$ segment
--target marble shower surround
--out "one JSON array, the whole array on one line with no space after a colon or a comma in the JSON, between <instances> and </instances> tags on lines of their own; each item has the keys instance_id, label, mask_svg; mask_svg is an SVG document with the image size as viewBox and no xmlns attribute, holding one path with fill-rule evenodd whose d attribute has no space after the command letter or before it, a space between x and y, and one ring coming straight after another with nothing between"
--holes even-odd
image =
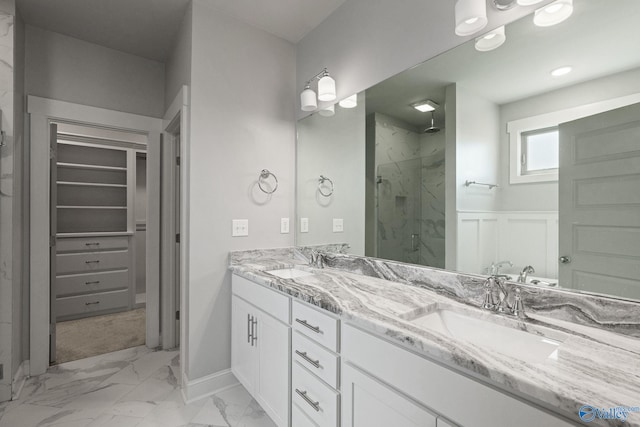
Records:
<instances>
[{"instance_id":1,"label":"marble shower surround","mask_svg":"<svg viewBox=\"0 0 640 427\"><path fill-rule=\"evenodd\" d=\"M314 269L315 275L294 279L280 279L263 272L268 269L291 267L309 269L303 253L309 251L308 247L300 251L290 249L254 251L250 254L238 252L230 253L230 269L237 274L340 315L342 319L387 338L437 361L565 415L570 420L578 421L577 411L584 403L604 408L621 405L640 406L640 345L639 332L640 304L608 298L574 294L557 290L535 289L522 285L528 317L526 322L478 309L478 305L482 300L482 278L394 262L332 253L327 260L330 267L322 270ZM421 310L431 310L438 307L448 307L467 312L473 316L489 318L493 321L548 336L567 334L556 362L531 363L450 338L403 320L402 316ZM640 426L640 414L631 414L625 425ZM596 419L594 425L620 425Z\"/></svg>"}]
</instances>

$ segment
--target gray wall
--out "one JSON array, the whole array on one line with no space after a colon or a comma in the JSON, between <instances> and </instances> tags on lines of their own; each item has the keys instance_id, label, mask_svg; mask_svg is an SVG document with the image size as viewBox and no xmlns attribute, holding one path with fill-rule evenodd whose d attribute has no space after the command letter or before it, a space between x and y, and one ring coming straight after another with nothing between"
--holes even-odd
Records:
<instances>
[{"instance_id":1,"label":"gray wall","mask_svg":"<svg viewBox=\"0 0 640 427\"><path fill-rule=\"evenodd\" d=\"M344 4L301 40L297 46L297 71L296 88L298 93L303 89L305 81L327 66L336 81L339 99L361 91L406 69L473 38L456 36L454 32L454 1L430 0L378 1L364 0L347 0ZM489 6L487 31L526 15L551 0L547 0L533 7L517 7L505 12L498 12ZM309 115L297 109L298 118Z\"/></svg>"},{"instance_id":2,"label":"gray wall","mask_svg":"<svg viewBox=\"0 0 640 427\"><path fill-rule=\"evenodd\" d=\"M509 138L505 130L507 122L533 116L623 96L640 92L640 69L635 69L575 85L555 91L507 104L500 106L500 183L501 187L499 193L498 210L511 211L526 210L537 211L558 211L558 181L541 183L531 183L516 185L509 184Z\"/></svg>"},{"instance_id":3,"label":"gray wall","mask_svg":"<svg viewBox=\"0 0 640 427\"><path fill-rule=\"evenodd\" d=\"M182 86L191 84L191 61L192 53L193 7L190 3L186 10L176 42L171 54L165 65L165 77L164 88L165 98L164 103L165 111L168 109Z\"/></svg>"},{"instance_id":4,"label":"gray wall","mask_svg":"<svg viewBox=\"0 0 640 427\"><path fill-rule=\"evenodd\" d=\"M194 380L230 368L231 274L227 271L229 250L282 247L294 245L293 233L280 235L280 217L294 218L295 92L295 49L292 44L219 13L205 0L194 0L191 78L191 121L187 163L189 193L186 209L188 225L186 247L187 252L187 277L186 316L188 354L185 368L189 379ZM277 192L269 198L257 189L257 176L264 167L276 174L280 183ZM231 237L231 219L249 219L249 237Z\"/></svg>"},{"instance_id":5,"label":"gray wall","mask_svg":"<svg viewBox=\"0 0 640 427\"><path fill-rule=\"evenodd\" d=\"M357 108L345 109L335 105L335 116L327 117L315 114L299 121L297 127L298 137L296 158L297 174L297 222L292 222L292 230L297 233L297 245L304 245L339 243L349 243L351 254L364 255L365 231L365 116L364 95L360 94ZM319 175L324 175L334 182L334 194L329 197L320 196L318 192ZM344 233L333 233L333 218L342 218L344 222ZM309 218L309 233L300 233L300 217ZM323 187L324 192L328 192L328 187Z\"/></svg>"},{"instance_id":6,"label":"gray wall","mask_svg":"<svg viewBox=\"0 0 640 427\"><path fill-rule=\"evenodd\" d=\"M162 117L164 113L164 64L35 27L26 25L26 89L28 94L37 96L153 117Z\"/></svg>"}]
</instances>

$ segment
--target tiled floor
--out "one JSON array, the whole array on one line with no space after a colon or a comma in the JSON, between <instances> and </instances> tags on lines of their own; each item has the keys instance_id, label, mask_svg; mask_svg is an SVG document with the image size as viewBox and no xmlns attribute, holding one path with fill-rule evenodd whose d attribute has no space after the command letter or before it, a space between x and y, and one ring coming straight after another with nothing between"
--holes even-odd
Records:
<instances>
[{"instance_id":1,"label":"tiled floor","mask_svg":"<svg viewBox=\"0 0 640 427\"><path fill-rule=\"evenodd\" d=\"M177 351L152 351L142 346L64 364L53 367L45 374L28 380L18 400L0 404L0 427L56 426L61 427L106 427L199 426L232 427L274 427L273 422L241 385L188 405L184 404L177 379L179 358Z\"/></svg>"}]
</instances>

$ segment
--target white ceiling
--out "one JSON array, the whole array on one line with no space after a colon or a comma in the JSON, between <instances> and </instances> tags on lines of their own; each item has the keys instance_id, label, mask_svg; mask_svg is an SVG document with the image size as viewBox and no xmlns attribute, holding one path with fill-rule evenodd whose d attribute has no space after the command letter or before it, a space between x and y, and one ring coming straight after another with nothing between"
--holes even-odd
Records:
<instances>
[{"instance_id":1,"label":"white ceiling","mask_svg":"<svg viewBox=\"0 0 640 427\"><path fill-rule=\"evenodd\" d=\"M640 67L640 49L637 44L640 39L640 0L617 0L613 8L610 0L574 0L574 14L566 21L556 26L541 28L533 25L531 15L506 26L507 42L492 52L477 52L473 46L473 41L464 44L418 66L397 75L367 90L366 105L367 112L380 112L400 119L408 123L424 127L430 120L430 115L418 112L409 106L413 103L428 98L444 105L444 88L451 83L457 83L471 92L500 105L615 73ZM550 71L564 65L573 65L573 72L561 78L550 77ZM436 122L442 124L444 109L436 110Z\"/></svg>"},{"instance_id":2,"label":"white ceiling","mask_svg":"<svg viewBox=\"0 0 640 427\"><path fill-rule=\"evenodd\" d=\"M190 0L17 0L17 6L24 21L28 24L118 50L162 62L166 61L171 52L186 9ZM342 4L346 0L206 0L217 9L239 20L290 41L296 43Z\"/></svg>"}]
</instances>

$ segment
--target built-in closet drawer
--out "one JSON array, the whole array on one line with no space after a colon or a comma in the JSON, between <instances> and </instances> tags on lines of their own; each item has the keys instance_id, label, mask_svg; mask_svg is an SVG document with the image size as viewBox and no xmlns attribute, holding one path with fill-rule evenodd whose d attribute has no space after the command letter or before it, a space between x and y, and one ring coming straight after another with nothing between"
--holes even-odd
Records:
<instances>
[{"instance_id":1,"label":"built-in closet drawer","mask_svg":"<svg viewBox=\"0 0 640 427\"><path fill-rule=\"evenodd\" d=\"M334 427L338 425L339 394L310 373L297 362L293 362L292 367L292 403L297 406L312 420L320 427Z\"/></svg>"},{"instance_id":2,"label":"built-in closet drawer","mask_svg":"<svg viewBox=\"0 0 640 427\"><path fill-rule=\"evenodd\" d=\"M56 259L56 273L59 275L73 273L81 273L108 270L124 269L128 268L130 258L128 250L122 250L120 251L114 251L87 253L61 254L57 254Z\"/></svg>"},{"instance_id":3,"label":"built-in closet drawer","mask_svg":"<svg viewBox=\"0 0 640 427\"><path fill-rule=\"evenodd\" d=\"M338 333L339 323L337 319L316 309L294 300L292 307L292 325L294 329L333 351L338 352Z\"/></svg>"},{"instance_id":4,"label":"built-in closet drawer","mask_svg":"<svg viewBox=\"0 0 640 427\"><path fill-rule=\"evenodd\" d=\"M116 237L105 237L71 238L58 238L56 242L56 247L57 253L74 252L102 251L109 250L126 250L128 247L128 236L118 236Z\"/></svg>"},{"instance_id":5,"label":"built-in closet drawer","mask_svg":"<svg viewBox=\"0 0 640 427\"><path fill-rule=\"evenodd\" d=\"M337 355L312 341L298 332L294 332L292 338L292 360L297 361L332 387L338 389L338 373L339 359Z\"/></svg>"},{"instance_id":6,"label":"built-in closet drawer","mask_svg":"<svg viewBox=\"0 0 640 427\"><path fill-rule=\"evenodd\" d=\"M129 294L126 289L121 291L116 291L60 298L56 299L56 315L57 319L75 317L83 317L87 314L104 311L116 311L128 308L129 300Z\"/></svg>"},{"instance_id":7,"label":"built-in closet drawer","mask_svg":"<svg viewBox=\"0 0 640 427\"><path fill-rule=\"evenodd\" d=\"M57 276L55 292L57 297L60 297L115 290L126 289L129 287L129 270L114 271L95 273Z\"/></svg>"}]
</instances>

